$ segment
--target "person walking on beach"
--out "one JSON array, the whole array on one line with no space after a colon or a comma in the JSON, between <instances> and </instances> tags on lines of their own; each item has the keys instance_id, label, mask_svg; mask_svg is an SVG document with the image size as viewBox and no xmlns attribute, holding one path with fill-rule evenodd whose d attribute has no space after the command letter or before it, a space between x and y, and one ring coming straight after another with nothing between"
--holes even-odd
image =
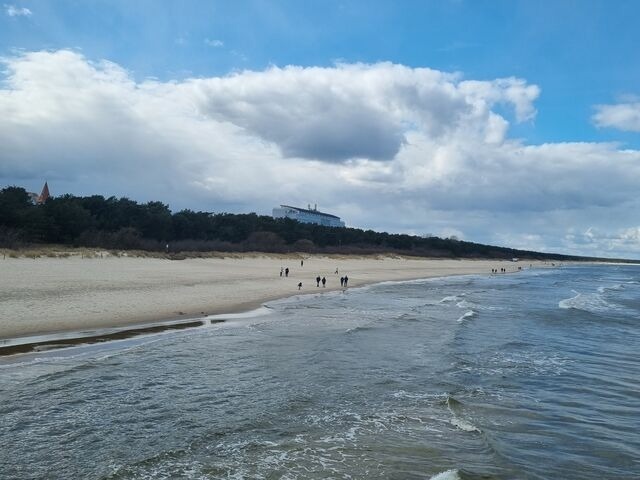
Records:
<instances>
[{"instance_id":1,"label":"person walking on beach","mask_svg":"<svg viewBox=\"0 0 640 480\"><path fill-rule=\"evenodd\" d=\"M345 275L344 280L344 287L346 288L348 285L348 276Z\"/></svg>"},{"instance_id":2,"label":"person walking on beach","mask_svg":"<svg viewBox=\"0 0 640 480\"><path fill-rule=\"evenodd\" d=\"M280 277L284 276L283 275L283 272L284 270L282 266L280 272Z\"/></svg>"},{"instance_id":3,"label":"person walking on beach","mask_svg":"<svg viewBox=\"0 0 640 480\"><path fill-rule=\"evenodd\" d=\"M339 274L338 267L336 267L335 274L338 275Z\"/></svg>"},{"instance_id":4,"label":"person walking on beach","mask_svg":"<svg viewBox=\"0 0 640 480\"><path fill-rule=\"evenodd\" d=\"M289 267L285 268L285 277L288 277L289 272L289 268L287 268Z\"/></svg>"},{"instance_id":5,"label":"person walking on beach","mask_svg":"<svg viewBox=\"0 0 640 480\"><path fill-rule=\"evenodd\" d=\"M300 265L302 268L304 264L304 260L301 260Z\"/></svg>"},{"instance_id":6,"label":"person walking on beach","mask_svg":"<svg viewBox=\"0 0 640 480\"><path fill-rule=\"evenodd\" d=\"M326 278L324 277L322 277L322 283L324 289L326 285Z\"/></svg>"},{"instance_id":7,"label":"person walking on beach","mask_svg":"<svg viewBox=\"0 0 640 480\"><path fill-rule=\"evenodd\" d=\"M317 286L318 288L321 280L321 277L319 276L316 277Z\"/></svg>"},{"instance_id":8,"label":"person walking on beach","mask_svg":"<svg viewBox=\"0 0 640 480\"><path fill-rule=\"evenodd\" d=\"M298 285L298 290L301 290L302 284L302 282L299 282Z\"/></svg>"},{"instance_id":9,"label":"person walking on beach","mask_svg":"<svg viewBox=\"0 0 640 480\"><path fill-rule=\"evenodd\" d=\"M340 280L341 287L344 286L344 277L341 277Z\"/></svg>"}]
</instances>

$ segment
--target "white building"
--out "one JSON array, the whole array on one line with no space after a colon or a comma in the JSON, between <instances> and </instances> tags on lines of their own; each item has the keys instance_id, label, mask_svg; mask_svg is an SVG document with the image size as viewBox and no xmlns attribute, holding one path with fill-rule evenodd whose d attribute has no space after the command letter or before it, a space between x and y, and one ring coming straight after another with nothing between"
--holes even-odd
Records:
<instances>
[{"instance_id":1,"label":"white building","mask_svg":"<svg viewBox=\"0 0 640 480\"><path fill-rule=\"evenodd\" d=\"M310 223L333 227L344 227L345 223L337 216L318 211L316 205L312 210L310 204L308 209L300 208L281 204L279 208L273 208L273 218L289 218L304 223Z\"/></svg>"}]
</instances>

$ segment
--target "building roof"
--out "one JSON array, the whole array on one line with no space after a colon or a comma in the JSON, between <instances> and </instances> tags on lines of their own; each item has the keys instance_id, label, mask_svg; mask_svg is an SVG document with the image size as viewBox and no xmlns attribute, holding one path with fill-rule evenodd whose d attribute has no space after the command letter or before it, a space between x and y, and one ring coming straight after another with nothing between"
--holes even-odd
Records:
<instances>
[{"instance_id":1,"label":"building roof","mask_svg":"<svg viewBox=\"0 0 640 480\"><path fill-rule=\"evenodd\" d=\"M330 214L322 212L316 210L306 209L301 208L287 205L280 205L281 207L286 208L290 208L296 210L300 212L318 215L337 219L338 219L339 221L340 217Z\"/></svg>"},{"instance_id":2,"label":"building roof","mask_svg":"<svg viewBox=\"0 0 640 480\"><path fill-rule=\"evenodd\" d=\"M48 198L50 198L50 194L47 181L45 183L41 193L38 197L37 199L37 203L41 203L39 204L45 203Z\"/></svg>"}]
</instances>

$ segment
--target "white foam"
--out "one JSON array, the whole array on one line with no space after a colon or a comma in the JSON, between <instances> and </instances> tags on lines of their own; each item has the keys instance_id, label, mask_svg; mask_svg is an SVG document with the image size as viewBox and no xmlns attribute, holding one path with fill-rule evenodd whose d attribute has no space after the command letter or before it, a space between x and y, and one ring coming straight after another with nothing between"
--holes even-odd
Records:
<instances>
[{"instance_id":1,"label":"white foam","mask_svg":"<svg viewBox=\"0 0 640 480\"><path fill-rule=\"evenodd\" d=\"M570 309L581 310L593 313L606 313L615 310L621 310L620 308L605 301L601 294L592 293L588 294L583 294L573 290L576 295L573 297L561 300L558 304L558 307L562 309Z\"/></svg>"},{"instance_id":2,"label":"white foam","mask_svg":"<svg viewBox=\"0 0 640 480\"><path fill-rule=\"evenodd\" d=\"M478 428L472 424L454 415L454 417L450 421L450 423L459 429L466 432L481 432Z\"/></svg>"},{"instance_id":3,"label":"white foam","mask_svg":"<svg viewBox=\"0 0 640 480\"><path fill-rule=\"evenodd\" d=\"M437 474L431 477L430 480L460 480L460 477L458 473L458 470L454 469L452 469Z\"/></svg>"},{"instance_id":4,"label":"white foam","mask_svg":"<svg viewBox=\"0 0 640 480\"><path fill-rule=\"evenodd\" d=\"M470 310L466 312L461 316L457 319L457 322L462 322L466 319L474 317L476 314L476 312L472 310Z\"/></svg>"},{"instance_id":5,"label":"white foam","mask_svg":"<svg viewBox=\"0 0 640 480\"><path fill-rule=\"evenodd\" d=\"M621 284L614 284L616 285L606 286L602 286L598 287L597 291L600 293L606 293L607 290L619 290L624 289L624 286Z\"/></svg>"},{"instance_id":6,"label":"white foam","mask_svg":"<svg viewBox=\"0 0 640 480\"><path fill-rule=\"evenodd\" d=\"M467 308L468 309L472 307L472 303L471 303L466 300L462 300L462 301L456 303L456 306L459 308L463 309Z\"/></svg>"},{"instance_id":7,"label":"white foam","mask_svg":"<svg viewBox=\"0 0 640 480\"><path fill-rule=\"evenodd\" d=\"M411 393L404 390L400 390L390 394L395 398L402 398L422 400L435 400L433 399L441 400L447 396L447 393Z\"/></svg>"},{"instance_id":8,"label":"white foam","mask_svg":"<svg viewBox=\"0 0 640 480\"><path fill-rule=\"evenodd\" d=\"M271 308L266 306L262 306L256 309L244 312L237 313L221 314L209 315L203 318L209 320L213 320L242 319L258 317L273 314L274 310Z\"/></svg>"},{"instance_id":9,"label":"white foam","mask_svg":"<svg viewBox=\"0 0 640 480\"><path fill-rule=\"evenodd\" d=\"M450 295L452 296L447 296L442 299L441 299L439 303L445 303L457 301L459 298L459 296L455 295Z\"/></svg>"},{"instance_id":10,"label":"white foam","mask_svg":"<svg viewBox=\"0 0 640 480\"><path fill-rule=\"evenodd\" d=\"M446 402L447 408L450 413L452 417L449 421L452 425L463 431L468 432L476 432L480 434L481 430L470 422L458 417L452 407L453 403L457 404L458 402L452 397L448 396Z\"/></svg>"}]
</instances>

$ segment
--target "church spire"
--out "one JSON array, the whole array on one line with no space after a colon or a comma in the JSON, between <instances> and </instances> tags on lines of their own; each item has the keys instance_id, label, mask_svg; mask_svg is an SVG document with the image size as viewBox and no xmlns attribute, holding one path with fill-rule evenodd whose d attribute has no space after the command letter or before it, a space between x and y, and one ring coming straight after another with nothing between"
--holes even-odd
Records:
<instances>
[{"instance_id":1,"label":"church spire","mask_svg":"<svg viewBox=\"0 0 640 480\"><path fill-rule=\"evenodd\" d=\"M47 184L46 180L41 193L38 197L36 203L40 204L44 204L46 201L50 196L49 188L48 187L48 182Z\"/></svg>"}]
</instances>

